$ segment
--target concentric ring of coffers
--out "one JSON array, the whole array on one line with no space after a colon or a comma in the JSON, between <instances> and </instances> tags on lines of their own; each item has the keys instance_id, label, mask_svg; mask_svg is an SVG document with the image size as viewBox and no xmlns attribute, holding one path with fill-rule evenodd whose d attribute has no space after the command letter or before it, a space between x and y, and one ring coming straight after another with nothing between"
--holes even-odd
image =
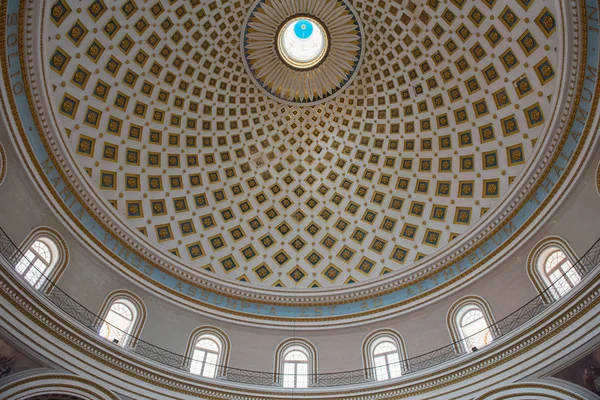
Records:
<instances>
[{"instance_id":1,"label":"concentric ring of coffers","mask_svg":"<svg viewBox=\"0 0 600 400\"><path fill-rule=\"evenodd\" d=\"M153 245L207 275L264 287L311 289L352 285L400 270L436 251L468 229L502 197L524 166L535 157L535 143L544 136L544 124L554 112L552 97L561 63L557 53L551 50L559 45L555 22L545 25L537 21L556 21L551 10L536 2L526 10L498 3L484 7L467 3L421 4L406 17L391 4L370 4L357 11L373 34L364 67L353 83L327 104L308 107L289 106L264 95L245 74L240 56L225 40L233 31L217 29L217 18L240 18L240 12L225 14L219 7L209 14L200 5L180 17L177 11L189 6L185 1L175 2L171 8L159 1L163 9L143 11L104 10L95 22L87 8L57 19L48 47L54 94L65 137L90 179L118 214ZM198 61L193 49L186 55L199 27L213 26L197 42ZM145 20L152 23L138 34L124 27ZM185 21L188 15L195 26L188 31L168 21ZM163 30L172 36L157 43L153 41ZM164 69L165 63L180 64L178 72ZM374 18L379 13L389 15L391 22ZM87 99L81 91L91 89L95 92ZM181 34L181 47L171 44ZM490 16L500 12L503 21ZM461 12L470 17L456 19ZM450 33L459 28L462 36ZM476 36L479 27L486 35Z\"/></svg>"}]
</instances>

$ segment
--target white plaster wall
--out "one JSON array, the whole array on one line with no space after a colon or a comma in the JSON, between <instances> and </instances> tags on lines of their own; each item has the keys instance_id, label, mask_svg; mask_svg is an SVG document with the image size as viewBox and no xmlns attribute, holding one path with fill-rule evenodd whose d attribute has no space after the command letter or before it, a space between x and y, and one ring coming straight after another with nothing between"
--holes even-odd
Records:
<instances>
[{"instance_id":1,"label":"white plaster wall","mask_svg":"<svg viewBox=\"0 0 600 400\"><path fill-rule=\"evenodd\" d=\"M424 308L380 322L358 327L325 331L316 331L265 329L238 325L210 318L168 302L131 283L119 273L94 256L74 237L43 201L20 164L5 133L0 132L0 139L6 150L9 167L5 182L0 187L0 225L15 242L20 242L33 228L43 225L52 227L62 234L68 245L71 257L66 271L59 282L61 288L93 311L97 311L108 292L118 289L127 289L135 292L142 298L148 309L148 318L141 338L175 352L183 352L189 332L201 325L216 325L229 335L232 344L230 366L268 371L273 369L274 349L280 341L295 335L308 339L317 347L320 373L362 368L361 344L365 336L376 329L384 327L396 329L405 339L409 356L415 356L450 343L450 338L445 323L447 311L453 302L465 295L479 295L488 301L496 318L500 319L521 306L535 296L536 292L528 278L525 265L529 251L538 241L549 235L563 236L579 255L583 254L600 235L600 197L595 186L595 176L600 154L594 156L572 194L560 207L549 222L545 224L511 256L510 261L497 265L480 279L459 291Z\"/></svg>"}]
</instances>

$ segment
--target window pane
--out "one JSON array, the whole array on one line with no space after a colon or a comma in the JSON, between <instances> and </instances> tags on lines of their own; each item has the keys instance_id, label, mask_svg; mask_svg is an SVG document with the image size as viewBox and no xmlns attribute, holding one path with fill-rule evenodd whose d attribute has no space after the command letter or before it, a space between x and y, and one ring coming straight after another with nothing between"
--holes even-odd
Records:
<instances>
[{"instance_id":1,"label":"window pane","mask_svg":"<svg viewBox=\"0 0 600 400\"><path fill-rule=\"evenodd\" d=\"M395 360L389 359L388 360L388 366L390 377L391 378L395 378L401 376L401 368L398 357L396 355Z\"/></svg>"},{"instance_id":2,"label":"window pane","mask_svg":"<svg viewBox=\"0 0 600 400\"><path fill-rule=\"evenodd\" d=\"M284 362L283 369L283 387L308 387L308 362Z\"/></svg>"},{"instance_id":3,"label":"window pane","mask_svg":"<svg viewBox=\"0 0 600 400\"><path fill-rule=\"evenodd\" d=\"M284 363L283 374L284 374L283 379L283 387L290 387L290 388L295 386L295 365L292 363Z\"/></svg>"},{"instance_id":4,"label":"window pane","mask_svg":"<svg viewBox=\"0 0 600 400\"><path fill-rule=\"evenodd\" d=\"M32 262L34 261L36 257L34 253L33 253L30 248L25 254L25 258L30 262Z\"/></svg>"},{"instance_id":5,"label":"window pane","mask_svg":"<svg viewBox=\"0 0 600 400\"><path fill-rule=\"evenodd\" d=\"M118 329L129 333L129 327L130 329L133 320L126 318L119 314L115 312L111 309L111 310L107 316L106 320L109 324Z\"/></svg>"},{"instance_id":6,"label":"window pane","mask_svg":"<svg viewBox=\"0 0 600 400\"><path fill-rule=\"evenodd\" d=\"M465 340L465 347L467 351L471 352L473 347L481 348L488 344L492 341L492 337L486 321L481 310L477 308L470 310L461 318L461 331L462 335Z\"/></svg>"},{"instance_id":7,"label":"window pane","mask_svg":"<svg viewBox=\"0 0 600 400\"><path fill-rule=\"evenodd\" d=\"M379 357L374 357L374 365L377 366L381 366L385 365L385 357L383 356L377 356Z\"/></svg>"},{"instance_id":8,"label":"window pane","mask_svg":"<svg viewBox=\"0 0 600 400\"><path fill-rule=\"evenodd\" d=\"M25 252L24 256L18 262L15 268L17 272L25 278L28 283L29 283L37 289L41 287L44 282L44 278L43 275L49 273L52 266L53 257L54 258L49 246L44 242L37 240Z\"/></svg>"},{"instance_id":9,"label":"window pane","mask_svg":"<svg viewBox=\"0 0 600 400\"><path fill-rule=\"evenodd\" d=\"M554 286L557 291L561 297L568 293L571 288L571 287L565 278L566 277L560 277L554 284Z\"/></svg>"},{"instance_id":10,"label":"window pane","mask_svg":"<svg viewBox=\"0 0 600 400\"><path fill-rule=\"evenodd\" d=\"M126 305L122 303L116 303L111 307L111 311L128 320L132 320L133 318L133 314L130 308Z\"/></svg>"},{"instance_id":11,"label":"window pane","mask_svg":"<svg viewBox=\"0 0 600 400\"><path fill-rule=\"evenodd\" d=\"M574 270L576 269L571 268L573 269L568 270L566 274L568 278L574 286L575 285L579 283L581 279L577 271Z\"/></svg>"},{"instance_id":12,"label":"window pane","mask_svg":"<svg viewBox=\"0 0 600 400\"><path fill-rule=\"evenodd\" d=\"M306 374L302 374L297 376L296 387L299 388L307 388L308 386L308 377Z\"/></svg>"},{"instance_id":13,"label":"window pane","mask_svg":"<svg viewBox=\"0 0 600 400\"><path fill-rule=\"evenodd\" d=\"M554 268L563 262L566 258L566 257L562 251L556 251L552 253L548 256L548 257L545 264L546 272L549 272Z\"/></svg>"},{"instance_id":14,"label":"window pane","mask_svg":"<svg viewBox=\"0 0 600 400\"><path fill-rule=\"evenodd\" d=\"M190 372L193 374L199 375L202 373L204 362L203 363L204 357L204 352L200 350L195 350L192 356L193 359L190 364Z\"/></svg>"},{"instance_id":15,"label":"window pane","mask_svg":"<svg viewBox=\"0 0 600 400\"><path fill-rule=\"evenodd\" d=\"M111 341L117 341L119 345L124 346L128 339L129 334L133 325L133 313L130 307L121 300L113 303L107 315L100 331L100 335Z\"/></svg>"},{"instance_id":16,"label":"window pane","mask_svg":"<svg viewBox=\"0 0 600 400\"><path fill-rule=\"evenodd\" d=\"M216 377L219 368L220 344L217 338L210 334L204 334L196 342L192 356L193 360L190 364L190 372L199 375L212 378Z\"/></svg>"},{"instance_id":17,"label":"window pane","mask_svg":"<svg viewBox=\"0 0 600 400\"><path fill-rule=\"evenodd\" d=\"M377 355L385 353L397 351L397 349L395 345L391 342L386 341L379 344L375 347L374 352L373 350L374 355Z\"/></svg>"},{"instance_id":18,"label":"window pane","mask_svg":"<svg viewBox=\"0 0 600 400\"><path fill-rule=\"evenodd\" d=\"M396 353L392 353L388 355L387 356L388 364L397 363L399 362L399 356L397 352Z\"/></svg>"},{"instance_id":19,"label":"window pane","mask_svg":"<svg viewBox=\"0 0 600 400\"><path fill-rule=\"evenodd\" d=\"M461 321L461 326L465 327L466 326L475 322L481 319L483 319L483 313L478 309L475 309L468 311L463 317Z\"/></svg>"},{"instance_id":20,"label":"window pane","mask_svg":"<svg viewBox=\"0 0 600 400\"><path fill-rule=\"evenodd\" d=\"M202 375L205 377L214 378L216 374L216 365L213 363L206 363L204 367L204 370Z\"/></svg>"},{"instance_id":21,"label":"window pane","mask_svg":"<svg viewBox=\"0 0 600 400\"><path fill-rule=\"evenodd\" d=\"M397 377L401 375L401 369L399 361L399 354L396 345L389 341L385 341L376 345L373 351L373 364L375 368L375 377L379 381Z\"/></svg>"},{"instance_id":22,"label":"window pane","mask_svg":"<svg viewBox=\"0 0 600 400\"><path fill-rule=\"evenodd\" d=\"M37 259L33 262L33 265L37 271L38 272L42 274L45 272L47 266L41 261L42 260Z\"/></svg>"},{"instance_id":23,"label":"window pane","mask_svg":"<svg viewBox=\"0 0 600 400\"><path fill-rule=\"evenodd\" d=\"M558 280L562 277L562 274L560 270L556 270L550 274L549 277L552 283L556 282Z\"/></svg>"},{"instance_id":24,"label":"window pane","mask_svg":"<svg viewBox=\"0 0 600 400\"><path fill-rule=\"evenodd\" d=\"M308 364L306 363L298 363L296 366L297 368L296 387L301 388L307 388L308 386Z\"/></svg>"},{"instance_id":25,"label":"window pane","mask_svg":"<svg viewBox=\"0 0 600 400\"><path fill-rule=\"evenodd\" d=\"M108 323L104 322L102 326L100 331L100 335L110 341L117 340L119 345L123 345L125 338L125 334L114 326L109 325Z\"/></svg>"},{"instance_id":26,"label":"window pane","mask_svg":"<svg viewBox=\"0 0 600 400\"><path fill-rule=\"evenodd\" d=\"M41 277L41 273L37 270L34 268L32 268L28 270L24 276L24 277L31 285L36 286L38 282Z\"/></svg>"},{"instance_id":27,"label":"window pane","mask_svg":"<svg viewBox=\"0 0 600 400\"><path fill-rule=\"evenodd\" d=\"M297 363L296 365L296 369L298 374L308 374L308 364L306 363Z\"/></svg>"},{"instance_id":28,"label":"window pane","mask_svg":"<svg viewBox=\"0 0 600 400\"><path fill-rule=\"evenodd\" d=\"M204 374L203 375L207 377L215 377L218 365L217 366L218 360L218 354L216 353L206 353L206 357Z\"/></svg>"},{"instance_id":29,"label":"window pane","mask_svg":"<svg viewBox=\"0 0 600 400\"><path fill-rule=\"evenodd\" d=\"M218 353L219 351L219 345L213 340L205 338L198 341L196 345L196 348L200 348L209 351Z\"/></svg>"},{"instance_id":30,"label":"window pane","mask_svg":"<svg viewBox=\"0 0 600 400\"><path fill-rule=\"evenodd\" d=\"M386 380L390 378L389 377L387 369L385 365L384 366L380 366L375 368L375 372L376 378L378 381Z\"/></svg>"},{"instance_id":31,"label":"window pane","mask_svg":"<svg viewBox=\"0 0 600 400\"><path fill-rule=\"evenodd\" d=\"M30 263L34 261L35 257L31 251L27 251L25 254L25 257L22 257L15 268L16 270L19 274L23 274L26 269L30 266Z\"/></svg>"},{"instance_id":32,"label":"window pane","mask_svg":"<svg viewBox=\"0 0 600 400\"><path fill-rule=\"evenodd\" d=\"M308 361L308 356L304 352L297 350L296 350L288 352L285 356L285 361Z\"/></svg>"},{"instance_id":33,"label":"window pane","mask_svg":"<svg viewBox=\"0 0 600 400\"><path fill-rule=\"evenodd\" d=\"M283 373L286 375L293 375L295 372L295 368L294 363L285 363L284 365L284 369Z\"/></svg>"},{"instance_id":34,"label":"window pane","mask_svg":"<svg viewBox=\"0 0 600 400\"><path fill-rule=\"evenodd\" d=\"M45 263L50 264L52 257L51 251L50 250L48 246L44 243L40 241L36 241L32 244L31 248Z\"/></svg>"},{"instance_id":35,"label":"window pane","mask_svg":"<svg viewBox=\"0 0 600 400\"><path fill-rule=\"evenodd\" d=\"M206 355L206 363L209 363L216 364L218 360L218 355L217 353L213 353L207 352Z\"/></svg>"}]
</instances>

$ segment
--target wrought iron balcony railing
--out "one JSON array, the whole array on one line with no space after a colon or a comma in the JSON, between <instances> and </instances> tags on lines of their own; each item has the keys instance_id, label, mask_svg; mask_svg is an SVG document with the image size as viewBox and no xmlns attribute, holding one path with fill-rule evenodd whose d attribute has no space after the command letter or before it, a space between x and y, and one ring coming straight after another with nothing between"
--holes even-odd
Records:
<instances>
[{"instance_id":1,"label":"wrought iron balcony railing","mask_svg":"<svg viewBox=\"0 0 600 400\"><path fill-rule=\"evenodd\" d=\"M442 364L464 355L467 349L478 350L473 344L484 343L489 335L495 340L513 331L538 315L552 304L561 290L562 281L558 279L543 292L523 306L485 329L470 336L432 351L413 357L398 362L403 376ZM118 327L111 325L71 297L40 272L43 284L35 286L45 288L39 292L65 313L89 329L97 333L102 324L108 324L112 329L120 331ZM125 343L135 343L134 347L124 348L158 363L182 370L189 370L192 358L167 350L121 331L123 336L128 338ZM309 387L331 387L360 384L377 380L377 367L330 373L315 373L308 376ZM280 373L255 371L218 365L216 365L216 379L254 385L280 387L286 374ZM600 264L600 238L589 249L563 276L575 271L582 279ZM0 227L0 253L13 268L21 261L27 260L21 250ZM33 264L29 267L36 269Z\"/></svg>"}]
</instances>

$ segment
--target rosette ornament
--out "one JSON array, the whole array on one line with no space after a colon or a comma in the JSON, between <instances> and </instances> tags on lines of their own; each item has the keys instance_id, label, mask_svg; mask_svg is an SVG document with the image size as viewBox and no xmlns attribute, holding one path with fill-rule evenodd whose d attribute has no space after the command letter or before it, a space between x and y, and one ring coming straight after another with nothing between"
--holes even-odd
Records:
<instances>
[{"instance_id":1,"label":"rosette ornament","mask_svg":"<svg viewBox=\"0 0 600 400\"><path fill-rule=\"evenodd\" d=\"M358 71L363 50L363 40L360 23L353 9L345 1L325 0L309 0L300 2L285 0L259 0L250 11L246 19L242 35L242 52L244 56L244 62L253 80L270 96L286 103L303 104L314 104L332 98L347 86Z\"/></svg>"}]
</instances>

